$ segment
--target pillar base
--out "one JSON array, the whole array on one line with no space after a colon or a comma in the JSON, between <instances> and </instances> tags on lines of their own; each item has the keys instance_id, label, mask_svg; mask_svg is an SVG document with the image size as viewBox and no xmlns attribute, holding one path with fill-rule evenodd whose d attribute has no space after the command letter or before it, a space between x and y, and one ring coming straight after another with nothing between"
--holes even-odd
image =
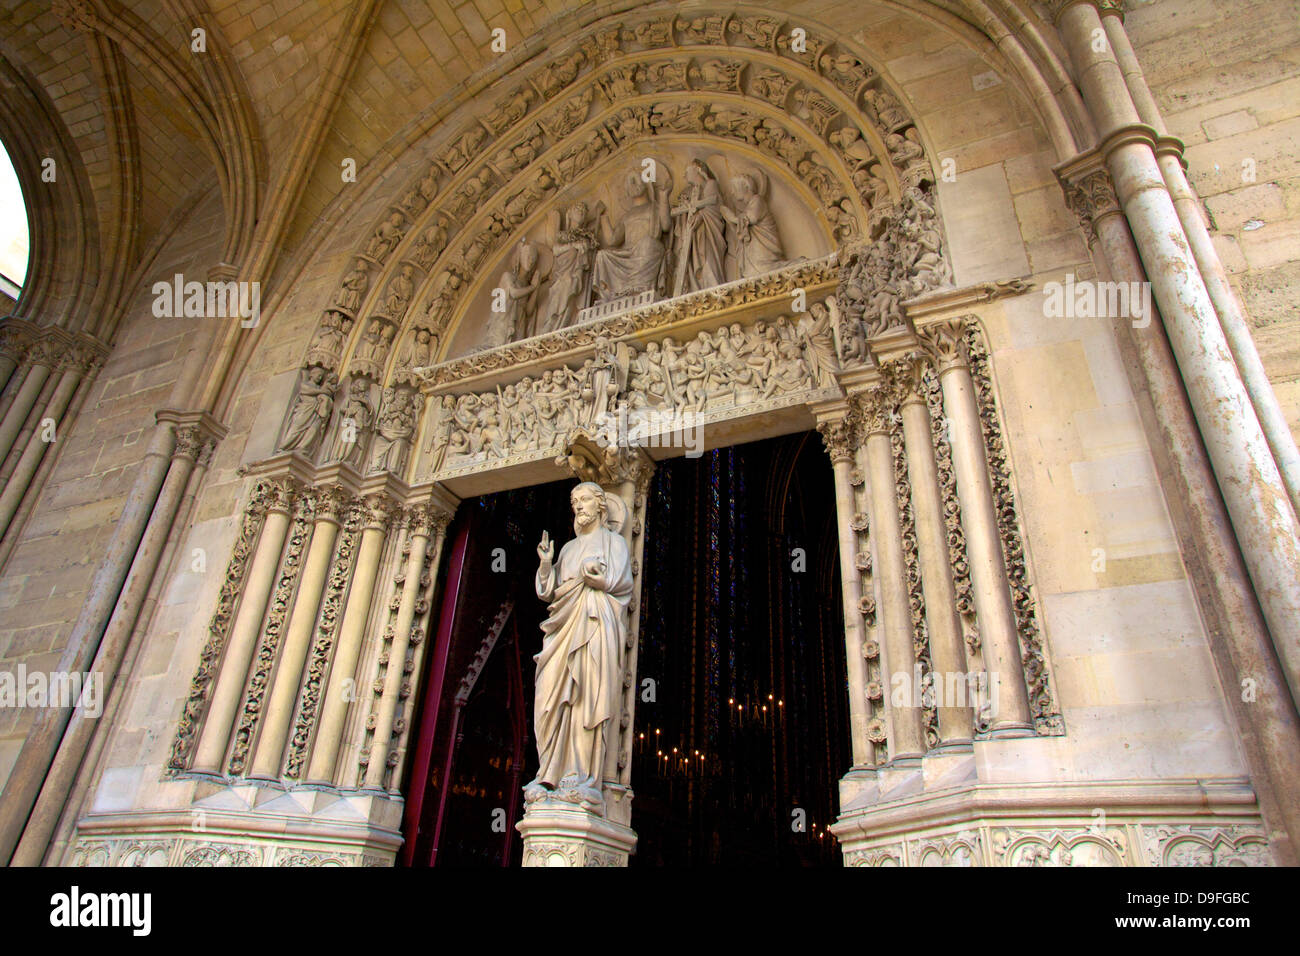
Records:
<instances>
[{"instance_id":1,"label":"pillar base","mask_svg":"<svg viewBox=\"0 0 1300 956\"><path fill-rule=\"evenodd\" d=\"M1133 867L1233 865L1266 866L1274 863L1253 791L1245 780L1137 780L1046 782L996 778L1006 775L979 769L980 753L953 753L928 757L923 768L907 770L855 768L840 781L841 812L831 831L842 846L845 866L913 867L918 866L1110 866Z\"/></svg>"},{"instance_id":2,"label":"pillar base","mask_svg":"<svg viewBox=\"0 0 1300 956\"><path fill-rule=\"evenodd\" d=\"M80 820L69 846L49 863L67 866L281 867L286 866L366 867L394 865L401 842L402 799L387 794L379 796L320 791L297 787L288 790L247 784L229 785L199 782L189 809L90 813Z\"/></svg>"},{"instance_id":3,"label":"pillar base","mask_svg":"<svg viewBox=\"0 0 1300 956\"><path fill-rule=\"evenodd\" d=\"M547 796L529 803L522 820L515 826L523 838L523 867L625 867L638 839L635 832L627 825L597 814L573 803ZM607 808L614 802L607 788L606 799Z\"/></svg>"}]
</instances>

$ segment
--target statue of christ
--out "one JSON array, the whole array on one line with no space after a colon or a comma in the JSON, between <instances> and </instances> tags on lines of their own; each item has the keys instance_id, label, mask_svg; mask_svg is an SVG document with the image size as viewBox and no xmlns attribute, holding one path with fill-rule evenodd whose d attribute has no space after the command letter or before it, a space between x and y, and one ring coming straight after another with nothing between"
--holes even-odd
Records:
<instances>
[{"instance_id":1,"label":"statue of christ","mask_svg":"<svg viewBox=\"0 0 1300 956\"><path fill-rule=\"evenodd\" d=\"M628 606L633 588L629 549L622 535L606 526L610 509L605 492L594 482L581 482L571 491L575 537L562 547L556 567L554 543L545 532L537 550L541 562L536 577L536 594L550 603L541 652L536 657L535 731L540 765L538 775L524 790L530 802L557 790L556 796L598 811L603 809L602 780L607 750L614 743L622 695L621 652L628 633Z\"/></svg>"}]
</instances>

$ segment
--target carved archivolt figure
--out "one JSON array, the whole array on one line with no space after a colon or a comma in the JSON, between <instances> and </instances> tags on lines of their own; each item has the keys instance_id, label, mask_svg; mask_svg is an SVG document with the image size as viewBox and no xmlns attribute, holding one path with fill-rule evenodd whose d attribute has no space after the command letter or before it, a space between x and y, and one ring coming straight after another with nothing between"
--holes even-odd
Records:
<instances>
[{"instance_id":1,"label":"carved archivolt figure","mask_svg":"<svg viewBox=\"0 0 1300 956\"><path fill-rule=\"evenodd\" d=\"M856 127L849 125L831 133L828 137L832 145L836 146L850 166L854 168L875 162L876 158L869 145Z\"/></svg>"},{"instance_id":2,"label":"carved archivolt figure","mask_svg":"<svg viewBox=\"0 0 1300 956\"><path fill-rule=\"evenodd\" d=\"M731 209L723 208L722 213L729 224L728 253L735 263L735 271L738 278L745 278L765 273L781 267L785 263L783 250L777 225L766 200L759 192L758 184L752 175L740 175L731 181L736 205Z\"/></svg>"},{"instance_id":3,"label":"carved archivolt figure","mask_svg":"<svg viewBox=\"0 0 1300 956\"><path fill-rule=\"evenodd\" d=\"M386 314L395 320L400 320L405 313L408 304L414 291L414 271L411 265L403 265L401 271L391 281L388 287L385 302L385 308Z\"/></svg>"},{"instance_id":4,"label":"carved archivolt figure","mask_svg":"<svg viewBox=\"0 0 1300 956\"><path fill-rule=\"evenodd\" d=\"M595 297L599 302L620 298L649 290L662 290L665 284L663 273L666 256L664 237L671 227L668 199L672 183L665 164L659 163L658 182L644 183L639 172L628 172L624 182L625 194L632 203L621 222L611 227L605 213L601 211L600 228L602 248L595 253L593 276Z\"/></svg>"},{"instance_id":5,"label":"carved archivolt figure","mask_svg":"<svg viewBox=\"0 0 1300 956\"><path fill-rule=\"evenodd\" d=\"M438 222L423 233L416 242L412 254L417 264L423 269L427 271L437 257L447 245L448 238L447 229L443 223Z\"/></svg>"},{"instance_id":6,"label":"carved archivolt figure","mask_svg":"<svg viewBox=\"0 0 1300 956\"><path fill-rule=\"evenodd\" d=\"M404 232L402 214L394 212L376 230L368 244L365 251L367 256L379 261L383 261L402 238Z\"/></svg>"},{"instance_id":7,"label":"carved archivolt figure","mask_svg":"<svg viewBox=\"0 0 1300 956\"><path fill-rule=\"evenodd\" d=\"M721 208L721 193L717 179L705 161L695 159L687 168L685 176L686 186L680 203L673 211L677 241L675 274L672 289L673 295L714 287L725 282L725 263L726 253L725 222Z\"/></svg>"},{"instance_id":8,"label":"carved archivolt figure","mask_svg":"<svg viewBox=\"0 0 1300 956\"><path fill-rule=\"evenodd\" d=\"M457 267L451 266L443 271L440 284L439 291L426 308L426 314L435 332L441 332L446 326L451 310L456 302L464 283L463 275Z\"/></svg>"},{"instance_id":9,"label":"carved archivolt figure","mask_svg":"<svg viewBox=\"0 0 1300 956\"><path fill-rule=\"evenodd\" d=\"M352 320L342 313L330 310L325 312L308 350L307 359L308 364L318 364L328 367L336 367L339 360L346 335L352 324Z\"/></svg>"},{"instance_id":10,"label":"carved archivolt figure","mask_svg":"<svg viewBox=\"0 0 1300 956\"><path fill-rule=\"evenodd\" d=\"M553 260L549 288L540 311L539 333L547 333L565 327L573 322L579 310L587 305L590 293L592 258L597 245L595 233L588 225L588 208L585 202L577 202L565 209L563 229L555 229L551 249ZM597 207L597 215L603 213L603 204Z\"/></svg>"},{"instance_id":11,"label":"carved archivolt figure","mask_svg":"<svg viewBox=\"0 0 1300 956\"><path fill-rule=\"evenodd\" d=\"M343 279L335 301L339 307L351 313L355 313L360 307L362 298L367 290L369 282L369 274L364 260L356 259L353 268Z\"/></svg>"},{"instance_id":12,"label":"carved archivolt figure","mask_svg":"<svg viewBox=\"0 0 1300 956\"><path fill-rule=\"evenodd\" d=\"M377 321L372 321L364 338L358 343L354 355L354 360L380 365L384 360L395 331L393 326Z\"/></svg>"},{"instance_id":13,"label":"carved archivolt figure","mask_svg":"<svg viewBox=\"0 0 1300 956\"><path fill-rule=\"evenodd\" d=\"M622 695L621 651L628 634L628 608L633 588L630 553L623 535L608 527L612 499L595 483L583 482L571 491L575 537L563 546L556 564L554 543L545 532L538 546L539 566L535 582L537 596L549 604L541 652L536 655L535 733L539 758L539 774L525 789L526 800L535 801L556 790L595 812L603 809L602 780L606 756L617 721Z\"/></svg>"},{"instance_id":14,"label":"carved archivolt figure","mask_svg":"<svg viewBox=\"0 0 1300 956\"><path fill-rule=\"evenodd\" d=\"M410 338L400 353L394 371L394 379L398 381L409 381L417 370L429 366L437 346L437 339L427 328L417 328L412 331Z\"/></svg>"},{"instance_id":15,"label":"carved archivolt figure","mask_svg":"<svg viewBox=\"0 0 1300 956\"><path fill-rule=\"evenodd\" d=\"M347 399L340 413L333 451L330 460L346 463L359 470L362 464L364 448L373 422L373 416L369 382L364 378L355 378L350 381Z\"/></svg>"},{"instance_id":16,"label":"carved archivolt figure","mask_svg":"<svg viewBox=\"0 0 1300 956\"><path fill-rule=\"evenodd\" d=\"M484 348L494 348L532 334L532 326L536 308L536 293L540 282L537 274L538 254L537 246L525 239L517 248L507 269L501 275L498 288L500 292L494 292L494 298L501 300L502 310L496 311L497 301L492 303L493 310L488 321L483 343Z\"/></svg>"},{"instance_id":17,"label":"carved archivolt figure","mask_svg":"<svg viewBox=\"0 0 1300 956\"><path fill-rule=\"evenodd\" d=\"M329 420L337 378L320 367L302 369L296 397L283 426L281 437L277 447L279 451L298 451L310 458L314 455Z\"/></svg>"},{"instance_id":18,"label":"carved archivolt figure","mask_svg":"<svg viewBox=\"0 0 1300 956\"><path fill-rule=\"evenodd\" d=\"M414 428L417 403L415 394L387 387L384 391L383 401L376 425L376 433L371 450L369 471L373 473L386 471L400 477L405 465Z\"/></svg>"}]
</instances>

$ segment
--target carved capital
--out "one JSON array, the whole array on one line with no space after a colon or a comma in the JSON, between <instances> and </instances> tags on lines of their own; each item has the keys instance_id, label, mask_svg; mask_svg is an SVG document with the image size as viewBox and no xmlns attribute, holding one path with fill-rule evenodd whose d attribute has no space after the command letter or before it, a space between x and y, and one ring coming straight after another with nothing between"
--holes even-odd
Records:
<instances>
[{"instance_id":1,"label":"carved capital","mask_svg":"<svg viewBox=\"0 0 1300 956\"><path fill-rule=\"evenodd\" d=\"M39 331L32 324L19 319L8 318L0 322L0 357L9 358L19 365L27 360L30 349L39 336Z\"/></svg>"},{"instance_id":2,"label":"carved capital","mask_svg":"<svg viewBox=\"0 0 1300 956\"><path fill-rule=\"evenodd\" d=\"M826 451L833 463L853 460L854 452L860 444L860 423L858 417L851 410L838 420L818 422L817 429L822 437Z\"/></svg>"},{"instance_id":3,"label":"carved capital","mask_svg":"<svg viewBox=\"0 0 1300 956\"><path fill-rule=\"evenodd\" d=\"M1058 23L1062 15L1068 8L1082 4L1093 6L1100 15L1112 15L1123 19L1122 0L1046 0L1045 4L1053 23Z\"/></svg>"},{"instance_id":4,"label":"carved capital","mask_svg":"<svg viewBox=\"0 0 1300 956\"><path fill-rule=\"evenodd\" d=\"M399 510L395 501L387 495L379 494L372 494L358 500L356 504L361 514L365 528L382 531L386 531L397 514Z\"/></svg>"},{"instance_id":5,"label":"carved capital","mask_svg":"<svg viewBox=\"0 0 1300 956\"><path fill-rule=\"evenodd\" d=\"M867 437L889 433L891 414L895 396L892 387L888 384L883 384L856 397L855 401L862 417L863 425L863 434Z\"/></svg>"},{"instance_id":6,"label":"carved capital","mask_svg":"<svg viewBox=\"0 0 1300 956\"><path fill-rule=\"evenodd\" d=\"M204 435L202 427L196 425L189 425L176 428L176 441L173 453L173 458L186 458L193 462L197 461L204 451L205 444L211 443L211 439Z\"/></svg>"},{"instance_id":7,"label":"carved capital","mask_svg":"<svg viewBox=\"0 0 1300 956\"><path fill-rule=\"evenodd\" d=\"M966 317L942 321L917 331L940 374L955 368L964 367L969 368L970 358L965 343Z\"/></svg>"},{"instance_id":8,"label":"carved capital","mask_svg":"<svg viewBox=\"0 0 1300 956\"><path fill-rule=\"evenodd\" d=\"M290 513L295 503L300 497L301 488L295 480L285 477L261 479L254 488L249 505L249 511L264 513L275 511L286 515Z\"/></svg>"},{"instance_id":9,"label":"carved capital","mask_svg":"<svg viewBox=\"0 0 1300 956\"><path fill-rule=\"evenodd\" d=\"M336 486L312 489L312 494L316 501L315 519L341 524L349 511L352 503L352 498L343 488Z\"/></svg>"},{"instance_id":10,"label":"carved capital","mask_svg":"<svg viewBox=\"0 0 1300 956\"><path fill-rule=\"evenodd\" d=\"M427 537L433 537L444 533L451 519L451 514L429 503L424 503L407 508L403 513L403 522L412 535L419 535Z\"/></svg>"},{"instance_id":11,"label":"carved capital","mask_svg":"<svg viewBox=\"0 0 1300 956\"><path fill-rule=\"evenodd\" d=\"M1087 234L1090 245L1097 238L1096 227L1097 221L1107 215L1117 214L1121 211L1109 172L1103 167L1099 166L1079 176L1068 178L1061 176L1060 180L1067 206L1073 211Z\"/></svg>"},{"instance_id":12,"label":"carved capital","mask_svg":"<svg viewBox=\"0 0 1300 956\"><path fill-rule=\"evenodd\" d=\"M904 357L882 364L881 369L885 382L885 386L890 390L894 403L907 404L924 402L925 385L923 380L929 364L926 357L919 353L913 353Z\"/></svg>"}]
</instances>

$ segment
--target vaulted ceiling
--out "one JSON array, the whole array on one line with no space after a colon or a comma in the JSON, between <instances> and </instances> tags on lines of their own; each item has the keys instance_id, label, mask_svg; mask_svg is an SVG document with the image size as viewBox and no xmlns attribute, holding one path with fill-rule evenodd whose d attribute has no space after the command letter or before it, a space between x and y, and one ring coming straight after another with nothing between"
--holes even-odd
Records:
<instances>
[{"instance_id":1,"label":"vaulted ceiling","mask_svg":"<svg viewBox=\"0 0 1300 956\"><path fill-rule=\"evenodd\" d=\"M513 66L547 56L547 49L619 7L683 15L683 4L586 3L556 0L126 0L1 0L0 5L0 82L23 92L0 111L0 136L18 161L25 192L37 212L33 262L48 256L49 294L24 297L18 312L39 323L60 322L111 337L129 293L158 249L199 199L217 189L224 211L223 259L232 274L256 275L274 288L301 247L319 240L322 223L337 221L350 200L340 169L344 159L355 159L359 179L405 178L414 164L402 158L412 144L425 145L444 119L507 92L494 83ZM1047 77L1040 90L1026 80L1026 97L1037 104L1069 98L1057 38L1041 5L1015 0L814 0L767 11L782 18L805 16L823 31L851 23L854 41L886 60L924 54L928 35L956 35L997 69ZM39 188L40 160L48 155L67 163L64 189ZM493 51L493 29L505 30L506 51ZM1063 129L1056 137L1087 139L1087 129ZM727 4L761 13L759 5Z\"/></svg>"}]
</instances>

